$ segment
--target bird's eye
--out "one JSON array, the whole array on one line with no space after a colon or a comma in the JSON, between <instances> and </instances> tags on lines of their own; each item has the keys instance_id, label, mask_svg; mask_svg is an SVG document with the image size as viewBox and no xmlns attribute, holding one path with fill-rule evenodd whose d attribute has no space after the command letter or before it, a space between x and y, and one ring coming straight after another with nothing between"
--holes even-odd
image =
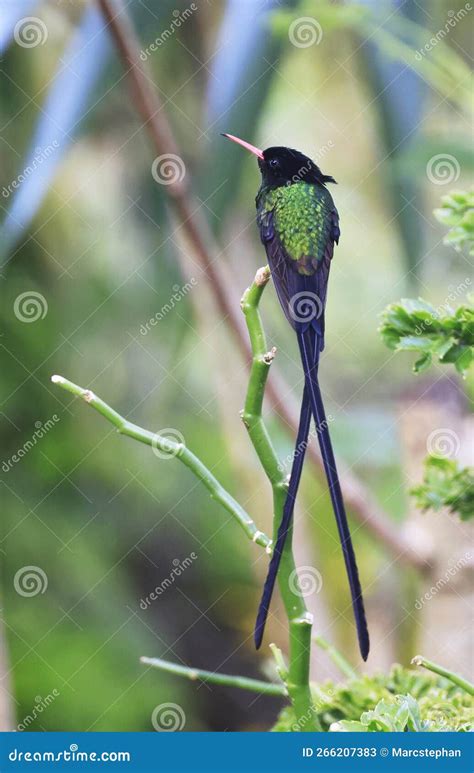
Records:
<instances>
[{"instance_id":1,"label":"bird's eye","mask_svg":"<svg viewBox=\"0 0 474 773\"><path fill-rule=\"evenodd\" d=\"M271 159L269 163L271 168L274 170L278 169L280 165L278 160L276 159Z\"/></svg>"}]
</instances>

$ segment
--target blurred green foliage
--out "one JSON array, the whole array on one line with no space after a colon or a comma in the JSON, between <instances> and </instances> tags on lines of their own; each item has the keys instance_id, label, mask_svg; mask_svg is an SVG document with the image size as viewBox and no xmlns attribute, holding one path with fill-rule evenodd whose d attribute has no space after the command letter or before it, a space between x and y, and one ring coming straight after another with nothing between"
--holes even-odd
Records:
<instances>
[{"instance_id":1,"label":"blurred green foliage","mask_svg":"<svg viewBox=\"0 0 474 773\"><path fill-rule=\"evenodd\" d=\"M297 14L282 10L273 15L274 28L282 36L287 34L289 23L294 19L299 18L306 13L306 19L314 18L315 7L318 13L318 21L323 29L329 32L349 30L357 32L363 40L371 37L382 48L387 58L400 61L417 71L433 86L469 114L471 109L469 84L470 80L470 67L459 52L450 47L444 35L439 38L436 45L427 46L427 31L424 25L416 22L401 13L394 13L386 16L391 4L383 2L377 8L363 2L354 2L336 5L328 0L321 0L316 4L309 0L299 5Z\"/></svg>"},{"instance_id":2,"label":"blurred green foliage","mask_svg":"<svg viewBox=\"0 0 474 773\"><path fill-rule=\"evenodd\" d=\"M466 374L474 359L474 310L471 306L461 305L454 311L447 306L439 309L421 299L402 299L399 303L388 306L384 311L380 328L381 336L389 348L398 351L410 351L422 354L413 366L414 372L419 373L430 367L434 359L442 363L454 364L457 371L462 375Z\"/></svg>"},{"instance_id":3,"label":"blurred green foliage","mask_svg":"<svg viewBox=\"0 0 474 773\"><path fill-rule=\"evenodd\" d=\"M442 207L434 210L434 214L442 225L449 226L449 230L444 239L444 243L453 247L457 250L461 250L465 246L469 249L469 254L474 255L474 190L467 192L453 192L441 198Z\"/></svg>"},{"instance_id":4,"label":"blurred green foliage","mask_svg":"<svg viewBox=\"0 0 474 773\"><path fill-rule=\"evenodd\" d=\"M330 681L314 688L314 703L318 710L318 717L324 730L358 732L402 732L471 731L474 717L474 700L472 696L443 677L417 672L395 664L389 673L359 677L340 684ZM277 732L285 732L305 729L298 724L291 708L284 708L273 730Z\"/></svg>"},{"instance_id":5,"label":"blurred green foliage","mask_svg":"<svg viewBox=\"0 0 474 773\"><path fill-rule=\"evenodd\" d=\"M468 520L474 517L474 469L467 467L462 467L454 460L432 456L428 456L425 461L423 483L411 489L411 493L416 499L418 507L422 510L430 510L438 511L446 507L453 513L457 513L462 520Z\"/></svg>"}]
</instances>

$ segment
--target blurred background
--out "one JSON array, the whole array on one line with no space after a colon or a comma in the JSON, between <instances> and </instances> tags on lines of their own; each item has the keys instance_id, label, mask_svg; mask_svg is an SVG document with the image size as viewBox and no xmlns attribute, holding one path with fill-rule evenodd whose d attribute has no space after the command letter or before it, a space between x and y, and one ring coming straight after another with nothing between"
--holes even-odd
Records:
<instances>
[{"instance_id":1,"label":"blurred background","mask_svg":"<svg viewBox=\"0 0 474 773\"><path fill-rule=\"evenodd\" d=\"M467 454L467 396L473 385L436 365L422 377L411 374L412 357L388 351L377 332L381 310L401 296L421 296L435 305L463 303L471 276L467 256L443 244L445 229L431 215L444 193L468 187L472 174L470 69L473 7L449 2L302 2L262 0L129 1L113 6L121 21L132 20L149 89L159 102L153 121L169 123L175 144L171 161L157 152L129 91L130 81L99 5L89 2L2 0L0 31L2 333L0 341L2 384L2 599L1 712L4 729L152 731L152 712L167 701L183 707L186 730L261 730L270 727L283 701L223 687L187 682L141 665L143 654L215 671L259 677L273 673L267 645L256 655L250 635L268 560L177 459L159 458L148 448L120 436L99 416L49 382L55 372L92 389L135 424L183 438L266 532L271 531L271 492L239 418L249 368L171 194L170 176L186 187L193 218L205 232L214 265L237 312L240 297L265 259L254 221L254 198L260 181L254 159L219 136L225 130L264 147L282 143L303 150L339 182L331 189L340 213L342 237L333 262L327 309L327 342L320 373L337 456L359 491L360 508L350 511L374 646L365 670L387 669L394 660L407 664L417 651L468 674L470 655L468 601L462 570L427 602L418 600L468 551L469 527L445 515L417 514L406 491L419 480L428 435L441 427L457 433L461 458ZM347 585L331 508L320 475L308 461L297 512L294 543L298 565L318 571L323 581L306 602L315 615L315 628L359 666ZM269 343L279 348L273 369L284 382L280 401L295 404L302 387L295 341L269 284L260 306ZM278 452L288 469L294 434L268 401L264 413ZM277 597L266 639L287 648L285 617ZM312 666L315 681L335 676L326 654L316 650ZM377 503L370 519L364 511L370 501Z\"/></svg>"}]
</instances>

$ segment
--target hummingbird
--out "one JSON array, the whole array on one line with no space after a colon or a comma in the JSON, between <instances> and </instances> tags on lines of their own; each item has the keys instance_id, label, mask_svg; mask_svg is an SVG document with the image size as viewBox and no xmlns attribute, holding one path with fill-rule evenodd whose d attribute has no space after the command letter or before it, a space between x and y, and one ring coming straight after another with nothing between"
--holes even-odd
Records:
<instances>
[{"instance_id":1,"label":"hummingbird","mask_svg":"<svg viewBox=\"0 0 474 773\"><path fill-rule=\"evenodd\" d=\"M261 644L284 545L291 525L312 419L314 420L324 468L336 521L349 583L361 657L366 661L369 651L369 636L359 575L346 514L318 378L320 355L324 348L326 298L330 267L335 245L340 241L339 214L326 184L336 182L332 176L325 175L311 159L300 151L284 146L275 146L262 150L226 132L225 137L245 148L257 157L262 181L256 197L257 223L279 301L286 318L296 334L304 375L304 383L299 422L286 500L264 586L256 620L254 638L257 650Z\"/></svg>"}]
</instances>

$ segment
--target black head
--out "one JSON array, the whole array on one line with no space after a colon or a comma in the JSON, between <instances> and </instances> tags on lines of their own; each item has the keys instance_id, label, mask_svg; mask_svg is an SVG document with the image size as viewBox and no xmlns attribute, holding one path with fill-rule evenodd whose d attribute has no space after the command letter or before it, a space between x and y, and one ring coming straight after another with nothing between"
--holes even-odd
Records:
<instances>
[{"instance_id":1,"label":"black head","mask_svg":"<svg viewBox=\"0 0 474 773\"><path fill-rule=\"evenodd\" d=\"M308 157L299 151L287 147L277 146L268 148L263 151L263 158L258 158L258 163L262 176L262 182L265 187L276 187L301 182L325 184L327 182L335 182L334 178L323 174L317 165Z\"/></svg>"},{"instance_id":2,"label":"black head","mask_svg":"<svg viewBox=\"0 0 474 773\"><path fill-rule=\"evenodd\" d=\"M294 184L300 182L304 182L323 185L328 182L336 182L332 176L324 175L319 168L309 157L294 149L282 146L275 146L262 150L232 135L223 134L228 138L244 147L258 157L259 168L262 176L262 186L271 188Z\"/></svg>"}]
</instances>

